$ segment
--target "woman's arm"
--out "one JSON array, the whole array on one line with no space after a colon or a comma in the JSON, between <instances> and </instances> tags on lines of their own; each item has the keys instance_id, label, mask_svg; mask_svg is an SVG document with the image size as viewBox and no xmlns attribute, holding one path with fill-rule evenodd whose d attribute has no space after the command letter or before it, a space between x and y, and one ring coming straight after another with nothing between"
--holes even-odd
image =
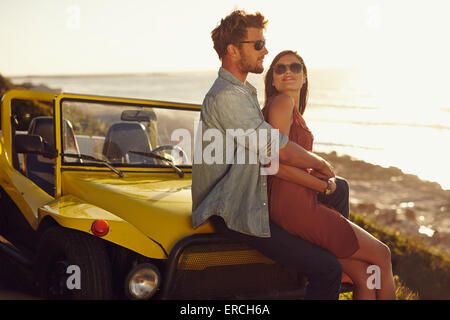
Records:
<instances>
[{"instance_id":1,"label":"woman's arm","mask_svg":"<svg viewBox=\"0 0 450 320\"><path fill-rule=\"evenodd\" d=\"M280 94L273 99L271 107L269 111L267 122L275 128L279 129L279 133L289 136L290 128L292 124L293 120L293 111L295 106L292 98L284 94Z\"/></svg>"},{"instance_id":2,"label":"woman's arm","mask_svg":"<svg viewBox=\"0 0 450 320\"><path fill-rule=\"evenodd\" d=\"M279 164L279 168L278 172L276 176L284 180L298 184L314 190L320 192L324 192L328 185L328 182L315 177L301 169L284 164L280 162Z\"/></svg>"}]
</instances>

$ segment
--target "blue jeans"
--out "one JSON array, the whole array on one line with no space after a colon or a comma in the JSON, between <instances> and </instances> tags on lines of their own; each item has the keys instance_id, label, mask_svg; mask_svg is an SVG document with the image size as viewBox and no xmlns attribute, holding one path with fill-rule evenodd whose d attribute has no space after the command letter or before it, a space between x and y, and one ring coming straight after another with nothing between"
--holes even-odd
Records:
<instances>
[{"instance_id":1,"label":"blue jeans","mask_svg":"<svg viewBox=\"0 0 450 320\"><path fill-rule=\"evenodd\" d=\"M349 219L349 186L346 180L340 177L336 177L336 183L337 187L334 193L330 195L318 194L318 201L324 204L330 205L332 207L346 218Z\"/></svg>"},{"instance_id":2,"label":"blue jeans","mask_svg":"<svg viewBox=\"0 0 450 320\"><path fill-rule=\"evenodd\" d=\"M248 235L228 229L225 224L222 218L212 215L211 220L217 232L236 241L243 242L256 249L269 258L279 263L294 267L305 275L308 279L308 283L305 300L337 300L339 296L342 272L342 266L335 256L326 250L299 237L289 233L274 223L270 222L271 237L267 238L257 237ZM349 191L347 182L343 179L337 177L337 189L332 195L326 196L318 195L319 201L335 207L338 211L346 217L349 215L348 194Z\"/></svg>"}]
</instances>

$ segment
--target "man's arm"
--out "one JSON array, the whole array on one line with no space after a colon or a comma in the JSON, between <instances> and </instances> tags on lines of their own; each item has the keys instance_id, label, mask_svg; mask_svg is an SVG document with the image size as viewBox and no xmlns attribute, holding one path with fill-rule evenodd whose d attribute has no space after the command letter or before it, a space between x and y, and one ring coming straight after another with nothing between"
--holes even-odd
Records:
<instances>
[{"instance_id":1,"label":"man's arm","mask_svg":"<svg viewBox=\"0 0 450 320\"><path fill-rule=\"evenodd\" d=\"M276 175L278 178L301 185L321 193L327 189L328 185L328 180L323 180L301 169L280 163L279 165L279 169ZM336 188L336 182L334 177L330 179L331 187L332 194Z\"/></svg>"},{"instance_id":2,"label":"man's arm","mask_svg":"<svg viewBox=\"0 0 450 320\"><path fill-rule=\"evenodd\" d=\"M328 186L328 182L317 178L313 176L301 169L280 163L279 165L279 169L276 175L278 178L304 186L308 188L319 192L323 192Z\"/></svg>"},{"instance_id":3,"label":"man's arm","mask_svg":"<svg viewBox=\"0 0 450 320\"><path fill-rule=\"evenodd\" d=\"M289 165L294 167L303 168L310 168L315 170L323 174L328 178L336 177L335 176L334 170L328 162L319 156L313 153L306 150L297 144L291 141L289 141L284 148L280 149L279 152L280 166L281 162Z\"/></svg>"},{"instance_id":4,"label":"man's arm","mask_svg":"<svg viewBox=\"0 0 450 320\"><path fill-rule=\"evenodd\" d=\"M279 156L280 162L284 162L289 165L300 168L312 168L330 178L335 176L334 171L331 165L323 159L313 153L306 150L297 144L291 141L289 141L286 146L285 146L279 150ZM294 105L293 99L286 95L282 94L274 99L270 110L268 122L275 128L279 129L280 133L289 136L290 129L292 122L292 116Z\"/></svg>"},{"instance_id":5,"label":"man's arm","mask_svg":"<svg viewBox=\"0 0 450 320\"><path fill-rule=\"evenodd\" d=\"M272 132L274 128L264 120L260 112L254 104L249 96L232 88L228 88L219 92L215 97L211 97L206 110L212 122L216 124L216 127L220 128L230 137L236 140L237 144L259 155L271 155L272 143L277 143L279 148L283 148L289 140L288 136L281 134L277 137L278 141L272 141ZM265 143L250 143L250 137L263 138L261 137L266 136Z\"/></svg>"}]
</instances>

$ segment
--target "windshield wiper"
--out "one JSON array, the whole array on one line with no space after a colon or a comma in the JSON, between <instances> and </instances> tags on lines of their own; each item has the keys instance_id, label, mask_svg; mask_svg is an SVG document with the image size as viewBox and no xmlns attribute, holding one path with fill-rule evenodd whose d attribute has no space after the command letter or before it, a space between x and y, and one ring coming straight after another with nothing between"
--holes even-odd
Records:
<instances>
[{"instance_id":1,"label":"windshield wiper","mask_svg":"<svg viewBox=\"0 0 450 320\"><path fill-rule=\"evenodd\" d=\"M182 178L184 177L184 172L176 166L174 165L172 160L159 155L159 154L152 152L147 152L133 151L129 151L129 153L131 153L147 157L158 159L164 161L165 161L175 170L178 175Z\"/></svg>"},{"instance_id":2,"label":"windshield wiper","mask_svg":"<svg viewBox=\"0 0 450 320\"><path fill-rule=\"evenodd\" d=\"M123 178L124 174L119 170L113 166L112 165L111 163L106 160L99 159L92 156L83 154L79 154L63 153L62 156L64 157L77 158L79 159L91 161L104 164L106 166L119 176L121 178Z\"/></svg>"}]
</instances>

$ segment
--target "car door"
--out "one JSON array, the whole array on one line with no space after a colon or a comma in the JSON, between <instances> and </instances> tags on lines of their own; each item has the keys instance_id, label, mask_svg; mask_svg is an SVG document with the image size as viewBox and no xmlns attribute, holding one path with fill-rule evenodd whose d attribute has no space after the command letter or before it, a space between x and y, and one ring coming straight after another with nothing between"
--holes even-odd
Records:
<instances>
[{"instance_id":1,"label":"car door","mask_svg":"<svg viewBox=\"0 0 450 320\"><path fill-rule=\"evenodd\" d=\"M2 212L5 217L8 232L15 236L27 238L30 229L36 229L38 222L38 208L53 200L55 195L54 187L56 179L54 168L54 164L41 156L20 153L16 152L16 136L25 135L33 131L32 127L35 126L38 118L44 118L48 128L54 129L53 104L54 93L38 92L27 90L11 90L3 95L1 103L2 107L1 111L2 147L0 158L2 166L0 184L8 199L2 199L9 203ZM33 167L33 161L37 161L46 166L40 170ZM45 170L46 175L42 174Z\"/></svg>"}]
</instances>

